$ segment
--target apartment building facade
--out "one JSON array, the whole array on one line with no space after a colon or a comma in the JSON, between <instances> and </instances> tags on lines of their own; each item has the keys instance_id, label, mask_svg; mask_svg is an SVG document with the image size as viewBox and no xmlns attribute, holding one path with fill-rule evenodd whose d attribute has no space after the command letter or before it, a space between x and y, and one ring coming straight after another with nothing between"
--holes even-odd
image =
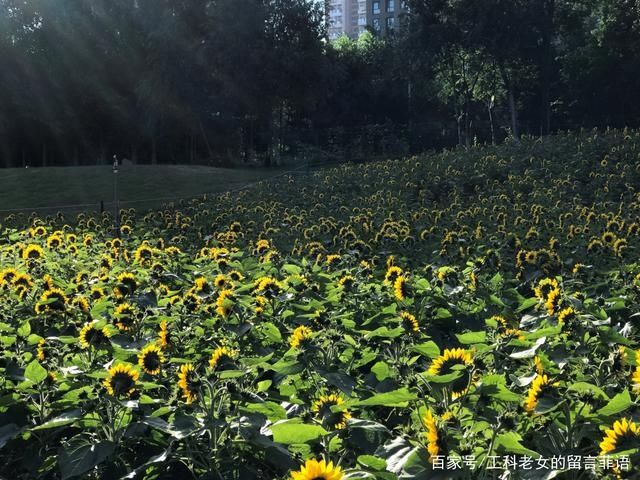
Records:
<instances>
[{"instance_id":1,"label":"apartment building facade","mask_svg":"<svg viewBox=\"0 0 640 480\"><path fill-rule=\"evenodd\" d=\"M328 0L328 32L330 40L334 40L344 34L352 38L356 38L365 30L367 23L367 19L366 0Z\"/></svg>"},{"instance_id":2,"label":"apartment building facade","mask_svg":"<svg viewBox=\"0 0 640 480\"><path fill-rule=\"evenodd\" d=\"M366 11L367 9L367 23L377 35L384 36L393 35L400 26L403 16L408 12L406 0L367 0Z\"/></svg>"},{"instance_id":3,"label":"apartment building facade","mask_svg":"<svg viewBox=\"0 0 640 480\"><path fill-rule=\"evenodd\" d=\"M403 15L407 13L406 0L328 0L326 4L328 9L327 15L329 40L334 40L344 34L352 38L356 38L365 31L368 25L378 35L383 36L392 35L399 26Z\"/></svg>"}]
</instances>

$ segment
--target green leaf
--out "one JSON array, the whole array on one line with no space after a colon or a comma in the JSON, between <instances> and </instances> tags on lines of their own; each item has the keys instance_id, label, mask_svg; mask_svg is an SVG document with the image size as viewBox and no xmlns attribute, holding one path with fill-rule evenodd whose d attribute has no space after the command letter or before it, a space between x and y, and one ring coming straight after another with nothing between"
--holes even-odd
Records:
<instances>
[{"instance_id":1,"label":"green leaf","mask_svg":"<svg viewBox=\"0 0 640 480\"><path fill-rule=\"evenodd\" d=\"M280 405L274 402L265 402L263 403L254 403L241 407L241 411L242 410L253 413L259 413L263 415L268 419L273 422L280 420L283 420L287 418L287 413L285 409Z\"/></svg>"},{"instance_id":2,"label":"green leaf","mask_svg":"<svg viewBox=\"0 0 640 480\"><path fill-rule=\"evenodd\" d=\"M374 337L383 338L395 338L403 335L405 331L403 327L399 327L392 329L390 329L384 326L377 329L366 334L365 337L367 339L376 338Z\"/></svg>"},{"instance_id":3,"label":"green leaf","mask_svg":"<svg viewBox=\"0 0 640 480\"><path fill-rule=\"evenodd\" d=\"M322 436L328 433L324 428L318 425L313 425L301 423L299 420L292 421L288 420L275 423L270 427L275 442L287 445L313 442Z\"/></svg>"},{"instance_id":4,"label":"green leaf","mask_svg":"<svg viewBox=\"0 0 640 480\"><path fill-rule=\"evenodd\" d=\"M413 346L412 351L416 352L424 356L431 358L437 358L440 354L440 348L436 343L432 341L427 342L419 345Z\"/></svg>"},{"instance_id":5,"label":"green leaf","mask_svg":"<svg viewBox=\"0 0 640 480\"><path fill-rule=\"evenodd\" d=\"M633 403L631 399L629 391L626 390L619 394L618 394L611 399L608 404L599 410L598 410L597 414L604 416L611 416L616 415L628 409Z\"/></svg>"},{"instance_id":6,"label":"green leaf","mask_svg":"<svg viewBox=\"0 0 640 480\"><path fill-rule=\"evenodd\" d=\"M483 343L486 341L486 332L482 331L476 332L470 332L462 334L456 334L457 339L460 343L465 345Z\"/></svg>"},{"instance_id":7,"label":"green leaf","mask_svg":"<svg viewBox=\"0 0 640 480\"><path fill-rule=\"evenodd\" d=\"M25 378L36 384L40 383L46 379L48 374L46 369L36 360L33 360L26 368L24 374Z\"/></svg>"},{"instance_id":8,"label":"green leaf","mask_svg":"<svg viewBox=\"0 0 640 480\"><path fill-rule=\"evenodd\" d=\"M60 449L58 464L59 466L62 480L82 475L107 459L115 451L115 444L108 441L92 444L83 439L72 439L71 443L68 447Z\"/></svg>"},{"instance_id":9,"label":"green leaf","mask_svg":"<svg viewBox=\"0 0 640 480\"><path fill-rule=\"evenodd\" d=\"M68 425L83 417L80 409L75 409L63 413L53 419L48 421L41 425L35 427L31 430L37 431L38 430L44 430L58 427Z\"/></svg>"},{"instance_id":10,"label":"green leaf","mask_svg":"<svg viewBox=\"0 0 640 480\"><path fill-rule=\"evenodd\" d=\"M364 400L351 402L350 405L355 406L374 406L397 407L406 407L409 401L417 400L417 396L406 388L402 388L395 391L377 394Z\"/></svg>"},{"instance_id":11,"label":"green leaf","mask_svg":"<svg viewBox=\"0 0 640 480\"><path fill-rule=\"evenodd\" d=\"M282 342L282 336L280 331L272 322L269 322L262 324L261 329L262 333L264 333L265 337L273 343Z\"/></svg>"},{"instance_id":12,"label":"green leaf","mask_svg":"<svg viewBox=\"0 0 640 480\"><path fill-rule=\"evenodd\" d=\"M530 308L534 306L538 303L538 299L536 297L532 297L527 299L523 301L516 311L521 312Z\"/></svg>"},{"instance_id":13,"label":"green leaf","mask_svg":"<svg viewBox=\"0 0 640 480\"><path fill-rule=\"evenodd\" d=\"M590 392L603 399L609 400L609 398L603 390L596 386L592 384L585 382L577 382L570 385L567 390L576 392L581 393Z\"/></svg>"},{"instance_id":14,"label":"green leaf","mask_svg":"<svg viewBox=\"0 0 640 480\"><path fill-rule=\"evenodd\" d=\"M27 338L31 333L31 326L29 321L27 319L17 330L17 332L18 336Z\"/></svg>"},{"instance_id":15,"label":"green leaf","mask_svg":"<svg viewBox=\"0 0 640 480\"><path fill-rule=\"evenodd\" d=\"M533 458L537 458L541 455L532 450L528 449L521 444L522 438L520 435L515 432L506 432L496 436L495 445L496 450L503 452L523 455L527 455Z\"/></svg>"},{"instance_id":16,"label":"green leaf","mask_svg":"<svg viewBox=\"0 0 640 480\"><path fill-rule=\"evenodd\" d=\"M361 465L376 471L384 471L386 468L386 462L384 459L371 455L361 455L357 458L357 462Z\"/></svg>"},{"instance_id":17,"label":"green leaf","mask_svg":"<svg viewBox=\"0 0 640 480\"><path fill-rule=\"evenodd\" d=\"M436 312L435 319L445 319L452 318L453 316L449 310L442 308L438 308Z\"/></svg>"},{"instance_id":18,"label":"green leaf","mask_svg":"<svg viewBox=\"0 0 640 480\"><path fill-rule=\"evenodd\" d=\"M390 369L388 365L384 362L380 361L375 364L371 369L371 371L376 377L377 381L382 381L390 376Z\"/></svg>"},{"instance_id":19,"label":"green leaf","mask_svg":"<svg viewBox=\"0 0 640 480\"><path fill-rule=\"evenodd\" d=\"M532 347L527 349L512 353L508 356L513 359L526 359L534 357L538 348L544 344L546 340L546 337L540 337Z\"/></svg>"}]
</instances>

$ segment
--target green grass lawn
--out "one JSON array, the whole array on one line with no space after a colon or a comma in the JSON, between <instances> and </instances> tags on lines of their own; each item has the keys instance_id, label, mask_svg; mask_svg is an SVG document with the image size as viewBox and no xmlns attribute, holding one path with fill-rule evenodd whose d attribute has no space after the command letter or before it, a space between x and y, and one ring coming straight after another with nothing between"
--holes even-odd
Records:
<instances>
[{"instance_id":1,"label":"green grass lawn","mask_svg":"<svg viewBox=\"0 0 640 480\"><path fill-rule=\"evenodd\" d=\"M0 169L0 211L15 209L25 209L83 204L94 204L98 209L101 199L106 203L112 202L114 191L114 176L111 165L99 166L30 168L26 169L15 168L9 169ZM168 165L131 165L120 168L118 175L119 199L123 207L150 208L170 200L151 200L159 198L176 199L237 188L248 183L271 177L282 173L284 169L263 168L245 169L227 169L202 166Z\"/></svg>"}]
</instances>

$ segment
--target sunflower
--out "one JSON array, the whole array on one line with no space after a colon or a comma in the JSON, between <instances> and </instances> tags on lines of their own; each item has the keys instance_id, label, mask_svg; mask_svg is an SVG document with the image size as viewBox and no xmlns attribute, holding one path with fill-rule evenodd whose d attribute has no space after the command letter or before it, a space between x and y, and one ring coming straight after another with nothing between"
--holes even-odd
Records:
<instances>
[{"instance_id":1,"label":"sunflower","mask_svg":"<svg viewBox=\"0 0 640 480\"><path fill-rule=\"evenodd\" d=\"M292 348L297 349L303 348L309 341L311 337L313 332L308 327L304 326L300 326L295 329L290 337L289 343Z\"/></svg>"},{"instance_id":2,"label":"sunflower","mask_svg":"<svg viewBox=\"0 0 640 480\"><path fill-rule=\"evenodd\" d=\"M222 317L225 318L231 313L234 307L235 303L235 297L233 291L228 289L221 291L216 301L216 313Z\"/></svg>"},{"instance_id":3,"label":"sunflower","mask_svg":"<svg viewBox=\"0 0 640 480\"><path fill-rule=\"evenodd\" d=\"M616 234L610 231L606 231L608 232L603 233L601 237L601 241L605 244L611 246L613 245L617 238Z\"/></svg>"},{"instance_id":4,"label":"sunflower","mask_svg":"<svg viewBox=\"0 0 640 480\"><path fill-rule=\"evenodd\" d=\"M129 272L123 272L117 276L118 285L114 288L114 292L117 297L123 297L126 295L130 295L134 293L138 285L136 278L134 274Z\"/></svg>"},{"instance_id":5,"label":"sunflower","mask_svg":"<svg viewBox=\"0 0 640 480\"><path fill-rule=\"evenodd\" d=\"M104 297L106 294L103 288L99 287L93 287L90 294L92 299L94 300L98 300Z\"/></svg>"},{"instance_id":6,"label":"sunflower","mask_svg":"<svg viewBox=\"0 0 640 480\"><path fill-rule=\"evenodd\" d=\"M292 471L290 480L343 480L344 474L341 468L337 466L334 466L332 462L327 463L323 460L318 461L314 459L306 460L305 465L301 467L299 471L293 472Z\"/></svg>"},{"instance_id":7,"label":"sunflower","mask_svg":"<svg viewBox=\"0 0 640 480\"><path fill-rule=\"evenodd\" d=\"M80 296L76 296L72 299L71 304L72 306L76 307L80 310L85 313L88 313L90 309L90 305L89 302L86 297Z\"/></svg>"},{"instance_id":8,"label":"sunflower","mask_svg":"<svg viewBox=\"0 0 640 480\"><path fill-rule=\"evenodd\" d=\"M355 278L351 275L346 275L342 277L341 277L338 282L339 287L346 291L350 291L354 285L355 283Z\"/></svg>"},{"instance_id":9,"label":"sunflower","mask_svg":"<svg viewBox=\"0 0 640 480\"><path fill-rule=\"evenodd\" d=\"M452 368L458 365L462 365L469 369L474 365L473 356L470 351L460 348L454 349L446 349L443 354L434 360L427 373L431 375L445 375L454 373L455 369ZM455 380L451 386L452 392L452 398L455 399L465 394L470 380L468 371L466 374Z\"/></svg>"},{"instance_id":10,"label":"sunflower","mask_svg":"<svg viewBox=\"0 0 640 480\"><path fill-rule=\"evenodd\" d=\"M126 331L130 329L135 321L135 307L128 303L124 303L117 306L114 313L115 321L115 325L121 330Z\"/></svg>"},{"instance_id":11,"label":"sunflower","mask_svg":"<svg viewBox=\"0 0 640 480\"><path fill-rule=\"evenodd\" d=\"M200 277L194 280L194 290L199 293L206 294L210 293L212 290L211 285L210 285L205 277Z\"/></svg>"},{"instance_id":12,"label":"sunflower","mask_svg":"<svg viewBox=\"0 0 640 480\"><path fill-rule=\"evenodd\" d=\"M544 304L545 308L546 308L549 315L553 315L559 305L560 301L560 290L552 290L549 294Z\"/></svg>"},{"instance_id":13,"label":"sunflower","mask_svg":"<svg viewBox=\"0 0 640 480\"><path fill-rule=\"evenodd\" d=\"M182 299L183 304L188 312L192 313L197 311L200 307L202 302L200 297L192 292L187 292Z\"/></svg>"},{"instance_id":14,"label":"sunflower","mask_svg":"<svg viewBox=\"0 0 640 480\"><path fill-rule=\"evenodd\" d=\"M428 409L422 419L423 423L427 430L426 436L427 442L427 450L430 456L429 461L433 462L434 457L438 456L441 450L440 445L440 438L435 418L430 409Z\"/></svg>"},{"instance_id":15,"label":"sunflower","mask_svg":"<svg viewBox=\"0 0 640 480\"><path fill-rule=\"evenodd\" d=\"M220 290L224 289L224 288L229 286L230 282L228 277L224 274L218 274L215 278L213 282L216 288Z\"/></svg>"},{"instance_id":16,"label":"sunflower","mask_svg":"<svg viewBox=\"0 0 640 480\"><path fill-rule=\"evenodd\" d=\"M260 277L255 283L255 291L263 296L268 299L274 298L280 294L284 289L283 285L278 281L273 278L269 277Z\"/></svg>"},{"instance_id":17,"label":"sunflower","mask_svg":"<svg viewBox=\"0 0 640 480\"><path fill-rule=\"evenodd\" d=\"M404 301L408 294L408 286L406 278L404 275L399 275L394 282L394 292L395 298L399 301Z\"/></svg>"},{"instance_id":18,"label":"sunflower","mask_svg":"<svg viewBox=\"0 0 640 480\"><path fill-rule=\"evenodd\" d=\"M529 412L534 412L538 404L539 399L552 388L555 388L559 386L559 382L552 382L546 374L538 375L533 381L527 395L524 406L525 410Z\"/></svg>"},{"instance_id":19,"label":"sunflower","mask_svg":"<svg viewBox=\"0 0 640 480\"><path fill-rule=\"evenodd\" d=\"M568 323L569 323L576 318L576 314L575 310L571 307L567 307L559 312L558 317L558 322L564 325Z\"/></svg>"},{"instance_id":20,"label":"sunflower","mask_svg":"<svg viewBox=\"0 0 640 480\"><path fill-rule=\"evenodd\" d=\"M14 279L19 275L18 271L16 269L12 268L7 268L1 271L0 272L0 286L7 284L8 285L12 284ZM638 277L639 279L640 277L640 273Z\"/></svg>"},{"instance_id":21,"label":"sunflower","mask_svg":"<svg viewBox=\"0 0 640 480\"><path fill-rule=\"evenodd\" d=\"M346 410L334 412L331 410L331 406L344 405L344 399L338 395L334 394L329 395L321 395L313 404L311 410L321 418L323 424L332 429L342 429L346 427L348 421L351 417L350 412Z\"/></svg>"},{"instance_id":22,"label":"sunflower","mask_svg":"<svg viewBox=\"0 0 640 480\"><path fill-rule=\"evenodd\" d=\"M394 285L396 280L403 272L401 268L397 266L391 265L388 269L385 275L385 282L391 285Z\"/></svg>"},{"instance_id":23,"label":"sunflower","mask_svg":"<svg viewBox=\"0 0 640 480\"><path fill-rule=\"evenodd\" d=\"M240 272L236 270L233 270L228 273L228 277L232 279L230 280L237 281L241 281L245 278L243 274Z\"/></svg>"},{"instance_id":24,"label":"sunflower","mask_svg":"<svg viewBox=\"0 0 640 480\"><path fill-rule=\"evenodd\" d=\"M134 254L134 258L136 262L142 265L148 264L152 261L154 252L152 248L147 244L143 242L136 250Z\"/></svg>"},{"instance_id":25,"label":"sunflower","mask_svg":"<svg viewBox=\"0 0 640 480\"><path fill-rule=\"evenodd\" d=\"M265 253L270 248L270 244L268 240L264 239L261 239L256 243L255 252L257 255L261 255Z\"/></svg>"},{"instance_id":26,"label":"sunflower","mask_svg":"<svg viewBox=\"0 0 640 480\"><path fill-rule=\"evenodd\" d=\"M604 456L617 451L624 451L632 448L636 448L640 440L640 425L630 419L624 418L614 422L612 428L606 430L603 439L599 445L601 450L600 455Z\"/></svg>"},{"instance_id":27,"label":"sunflower","mask_svg":"<svg viewBox=\"0 0 640 480\"><path fill-rule=\"evenodd\" d=\"M139 372L129 364L120 364L110 368L108 372L108 376L103 383L110 395L115 396L121 396L123 395L129 397L134 393L136 381L139 379Z\"/></svg>"},{"instance_id":28,"label":"sunflower","mask_svg":"<svg viewBox=\"0 0 640 480\"><path fill-rule=\"evenodd\" d=\"M25 261L34 260L38 260L44 257L44 250L38 245L34 244L30 244L25 247L22 252L22 257Z\"/></svg>"},{"instance_id":29,"label":"sunflower","mask_svg":"<svg viewBox=\"0 0 640 480\"><path fill-rule=\"evenodd\" d=\"M159 347L165 349L168 345L168 326L167 321L163 320L160 324L160 329L158 335L157 343Z\"/></svg>"},{"instance_id":30,"label":"sunflower","mask_svg":"<svg viewBox=\"0 0 640 480\"><path fill-rule=\"evenodd\" d=\"M63 291L57 288L51 288L42 294L40 301L35 307L35 310L38 314L46 312L48 313L53 312L61 312L65 310L67 302L67 298Z\"/></svg>"},{"instance_id":31,"label":"sunflower","mask_svg":"<svg viewBox=\"0 0 640 480\"><path fill-rule=\"evenodd\" d=\"M46 243L48 248L51 249L55 249L61 246L63 242L63 240L60 236L56 234L52 234L52 235L48 237Z\"/></svg>"},{"instance_id":32,"label":"sunflower","mask_svg":"<svg viewBox=\"0 0 640 480\"><path fill-rule=\"evenodd\" d=\"M45 361L46 357L45 349L46 341L45 339L41 339L38 343L37 350L37 359L41 362Z\"/></svg>"},{"instance_id":33,"label":"sunflower","mask_svg":"<svg viewBox=\"0 0 640 480\"><path fill-rule=\"evenodd\" d=\"M98 329L95 328L95 323L88 323L84 325L79 334L79 341L82 348L87 349L91 347L98 348L107 344L110 336L109 330L105 327Z\"/></svg>"},{"instance_id":34,"label":"sunflower","mask_svg":"<svg viewBox=\"0 0 640 480\"><path fill-rule=\"evenodd\" d=\"M538 299L542 301L546 301L551 292L555 291L559 291L559 286L558 281L554 278L545 278L538 283L534 290L535 295Z\"/></svg>"},{"instance_id":35,"label":"sunflower","mask_svg":"<svg viewBox=\"0 0 640 480\"><path fill-rule=\"evenodd\" d=\"M215 349L210 358L209 363L210 368L214 369L214 370L220 366L233 360L238 352L232 350L225 346L223 346Z\"/></svg>"},{"instance_id":36,"label":"sunflower","mask_svg":"<svg viewBox=\"0 0 640 480\"><path fill-rule=\"evenodd\" d=\"M181 390L186 403L189 404L196 400L198 395L197 388L199 382L196 375L195 368L191 362L180 366L178 377L178 385Z\"/></svg>"},{"instance_id":37,"label":"sunflower","mask_svg":"<svg viewBox=\"0 0 640 480\"><path fill-rule=\"evenodd\" d=\"M403 322L404 328L408 331L412 333L419 333L419 324L415 316L408 312L403 311L399 314Z\"/></svg>"},{"instance_id":38,"label":"sunflower","mask_svg":"<svg viewBox=\"0 0 640 480\"><path fill-rule=\"evenodd\" d=\"M159 346L151 344L144 348L138 355L138 364L148 375L156 375L160 372L161 366L164 361L164 356Z\"/></svg>"}]
</instances>

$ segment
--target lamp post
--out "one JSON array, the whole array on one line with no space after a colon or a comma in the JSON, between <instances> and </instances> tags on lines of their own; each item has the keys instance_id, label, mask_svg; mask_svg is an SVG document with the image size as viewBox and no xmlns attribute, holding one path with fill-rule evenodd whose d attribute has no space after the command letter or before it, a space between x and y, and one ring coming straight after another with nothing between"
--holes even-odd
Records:
<instances>
[{"instance_id":1,"label":"lamp post","mask_svg":"<svg viewBox=\"0 0 640 480\"><path fill-rule=\"evenodd\" d=\"M115 234L117 238L120 238L120 219L118 195L118 181L119 163L116 155L113 155L113 174L114 196L114 208L115 230Z\"/></svg>"}]
</instances>

